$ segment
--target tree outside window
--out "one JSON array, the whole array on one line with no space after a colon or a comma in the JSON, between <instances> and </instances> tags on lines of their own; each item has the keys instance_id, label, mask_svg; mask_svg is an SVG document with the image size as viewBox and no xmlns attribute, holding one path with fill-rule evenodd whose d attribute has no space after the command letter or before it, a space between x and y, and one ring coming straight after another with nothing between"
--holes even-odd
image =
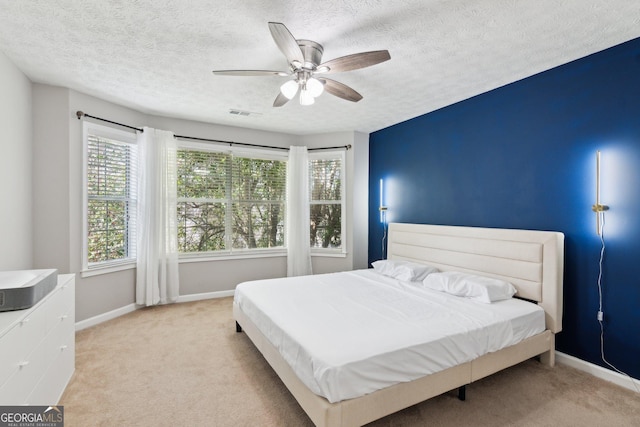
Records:
<instances>
[{"instance_id":1,"label":"tree outside window","mask_svg":"<svg viewBox=\"0 0 640 427\"><path fill-rule=\"evenodd\" d=\"M86 199L86 238L85 257L87 266L135 259L135 237L136 181L136 144L112 138L100 136L99 129L91 129L99 132L87 132L85 151L86 159L85 195ZM123 136L123 139L132 139L131 135Z\"/></svg>"},{"instance_id":2,"label":"tree outside window","mask_svg":"<svg viewBox=\"0 0 640 427\"><path fill-rule=\"evenodd\" d=\"M316 157L310 156L309 172L310 194L310 244L312 248L338 249L342 248L343 242L342 232L343 212L343 162L342 153L324 153Z\"/></svg>"},{"instance_id":3,"label":"tree outside window","mask_svg":"<svg viewBox=\"0 0 640 427\"><path fill-rule=\"evenodd\" d=\"M284 211L286 191L286 161L282 159L268 159L223 152L182 149L178 151L178 231L180 252L203 252L279 248L284 246Z\"/></svg>"}]
</instances>

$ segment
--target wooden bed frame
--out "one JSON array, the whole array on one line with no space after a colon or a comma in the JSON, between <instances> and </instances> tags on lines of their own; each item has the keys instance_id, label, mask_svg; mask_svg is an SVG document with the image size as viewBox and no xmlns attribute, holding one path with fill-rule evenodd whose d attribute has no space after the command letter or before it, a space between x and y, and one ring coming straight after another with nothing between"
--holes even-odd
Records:
<instances>
[{"instance_id":1,"label":"wooden bed frame","mask_svg":"<svg viewBox=\"0 0 640 427\"><path fill-rule=\"evenodd\" d=\"M274 347L234 302L233 311L235 319L285 384L316 426L360 426L430 398L460 387L538 355L543 363L554 366L555 334L562 330L562 294L564 255L564 237L562 233L542 231L391 223L389 227L388 259L402 259L433 265L444 271L455 270L507 280L518 289L518 297L536 302L544 309L546 316L546 330L517 344L443 371L408 382L395 385L358 398L332 403L310 391L300 380Z\"/></svg>"}]
</instances>

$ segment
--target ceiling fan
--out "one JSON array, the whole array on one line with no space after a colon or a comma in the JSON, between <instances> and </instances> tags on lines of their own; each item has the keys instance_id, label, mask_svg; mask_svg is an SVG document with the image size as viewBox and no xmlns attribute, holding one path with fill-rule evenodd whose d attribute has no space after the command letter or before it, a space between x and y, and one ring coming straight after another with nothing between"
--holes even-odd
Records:
<instances>
[{"instance_id":1,"label":"ceiling fan","mask_svg":"<svg viewBox=\"0 0 640 427\"><path fill-rule=\"evenodd\" d=\"M346 85L334 80L324 77L325 74L354 70L374 65L389 60L390 56L388 50L371 51L348 55L321 63L324 48L319 43L309 40L296 40L284 24L275 22L268 22L269 28L274 41L285 56L289 64L289 71L247 70L213 70L214 75L241 76L293 76L293 79L287 81L281 86L280 91L273 104L274 107L281 107L300 93L299 100L301 105L311 105L324 90L333 95L349 101L356 102L362 99L362 95Z\"/></svg>"}]
</instances>

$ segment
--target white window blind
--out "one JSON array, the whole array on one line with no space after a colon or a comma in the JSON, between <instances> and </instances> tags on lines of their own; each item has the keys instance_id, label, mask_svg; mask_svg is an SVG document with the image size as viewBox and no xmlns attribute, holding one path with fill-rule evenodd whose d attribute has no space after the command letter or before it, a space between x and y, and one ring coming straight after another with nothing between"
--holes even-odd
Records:
<instances>
[{"instance_id":1,"label":"white window blind","mask_svg":"<svg viewBox=\"0 0 640 427\"><path fill-rule=\"evenodd\" d=\"M343 201L344 185L344 156L342 152L327 152L323 153L312 153L309 157L310 212L310 244L312 248L335 249L343 248L344 240L343 236L344 226L344 205Z\"/></svg>"},{"instance_id":2,"label":"white window blind","mask_svg":"<svg viewBox=\"0 0 640 427\"><path fill-rule=\"evenodd\" d=\"M262 153L209 151L201 148L185 147L178 150L178 234L180 251L186 253L225 251L229 252L284 247L284 213L286 189L286 161L282 158L273 158Z\"/></svg>"},{"instance_id":3,"label":"white window blind","mask_svg":"<svg viewBox=\"0 0 640 427\"><path fill-rule=\"evenodd\" d=\"M91 131L86 133L85 143L86 147L85 181L86 185L86 222L85 267L108 263L135 259L135 218L137 186L137 147L129 138L128 142L100 135Z\"/></svg>"},{"instance_id":4,"label":"white window blind","mask_svg":"<svg viewBox=\"0 0 640 427\"><path fill-rule=\"evenodd\" d=\"M284 246L284 223L286 188L286 161L278 160L242 157L235 155L232 162L233 167L232 182L232 245L234 249L271 248Z\"/></svg>"}]
</instances>

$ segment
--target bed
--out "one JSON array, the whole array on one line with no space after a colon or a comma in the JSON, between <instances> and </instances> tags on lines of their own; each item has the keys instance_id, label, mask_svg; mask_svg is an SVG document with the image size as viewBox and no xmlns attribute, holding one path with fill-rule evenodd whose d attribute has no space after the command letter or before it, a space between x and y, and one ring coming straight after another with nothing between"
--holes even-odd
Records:
<instances>
[{"instance_id":1,"label":"bed","mask_svg":"<svg viewBox=\"0 0 640 427\"><path fill-rule=\"evenodd\" d=\"M561 331L562 319L563 235L557 232L391 223L389 227L388 259L408 261L432 266L443 272L459 272L508 281L516 288L519 302L505 301L505 306L519 303L531 307L530 314L541 317L539 329L505 347L460 360L451 366L436 368L421 366L427 370L421 373L410 363L418 348L410 347L404 353L396 352L394 346L415 330L414 316L405 314L416 312L403 305L398 317L359 322L348 318L346 324L364 323L366 329L356 329L359 336L370 336L369 340L360 340L354 351L336 352L338 348L349 348L343 335L337 333L335 338L321 338L317 346L320 351L330 349L327 358L359 358L358 353L375 340L390 348L380 351L383 356L371 355L366 372L379 372L378 385L372 387L358 380L361 371L342 368L337 373L319 364L306 351L309 346L313 347L315 340L304 339L306 327L311 328L306 335L314 335L316 314L304 308L297 314L295 308L306 296L317 302L318 310L336 313L372 311L383 312L385 307L381 302L393 299L387 285L393 287L393 293L412 293L408 303L430 291L416 290L406 284L385 279L379 286L370 271L349 272L339 275L308 276L310 285L301 278L286 278L280 285L271 280L238 285L233 309L237 331L244 331L282 380L316 426L359 426L448 391L458 389L486 376L535 356L550 366L554 365L555 334ZM260 306L261 293L265 295L273 293L272 286L281 286L287 297L279 299L295 301L288 309ZM359 303L364 284L369 284L370 293L378 296L377 302ZM396 333L398 338L385 335L388 323L397 323L405 327ZM333 382L315 384L313 376L319 372L325 377L337 379ZM505 330L499 327L479 341L491 341ZM326 282L327 294L315 294L318 281ZM449 308L455 302L446 299L437 303ZM299 315L300 322L287 318L283 314ZM254 302L241 289L252 289ZM397 372L400 365L409 367L409 372ZM388 378L391 374L405 376L398 380ZM292 290L299 288L301 293L292 297ZM339 328L339 324L330 324L328 328ZM328 317L343 321L339 315ZM341 295L342 289L352 295ZM454 348L463 344L455 341Z\"/></svg>"}]
</instances>

